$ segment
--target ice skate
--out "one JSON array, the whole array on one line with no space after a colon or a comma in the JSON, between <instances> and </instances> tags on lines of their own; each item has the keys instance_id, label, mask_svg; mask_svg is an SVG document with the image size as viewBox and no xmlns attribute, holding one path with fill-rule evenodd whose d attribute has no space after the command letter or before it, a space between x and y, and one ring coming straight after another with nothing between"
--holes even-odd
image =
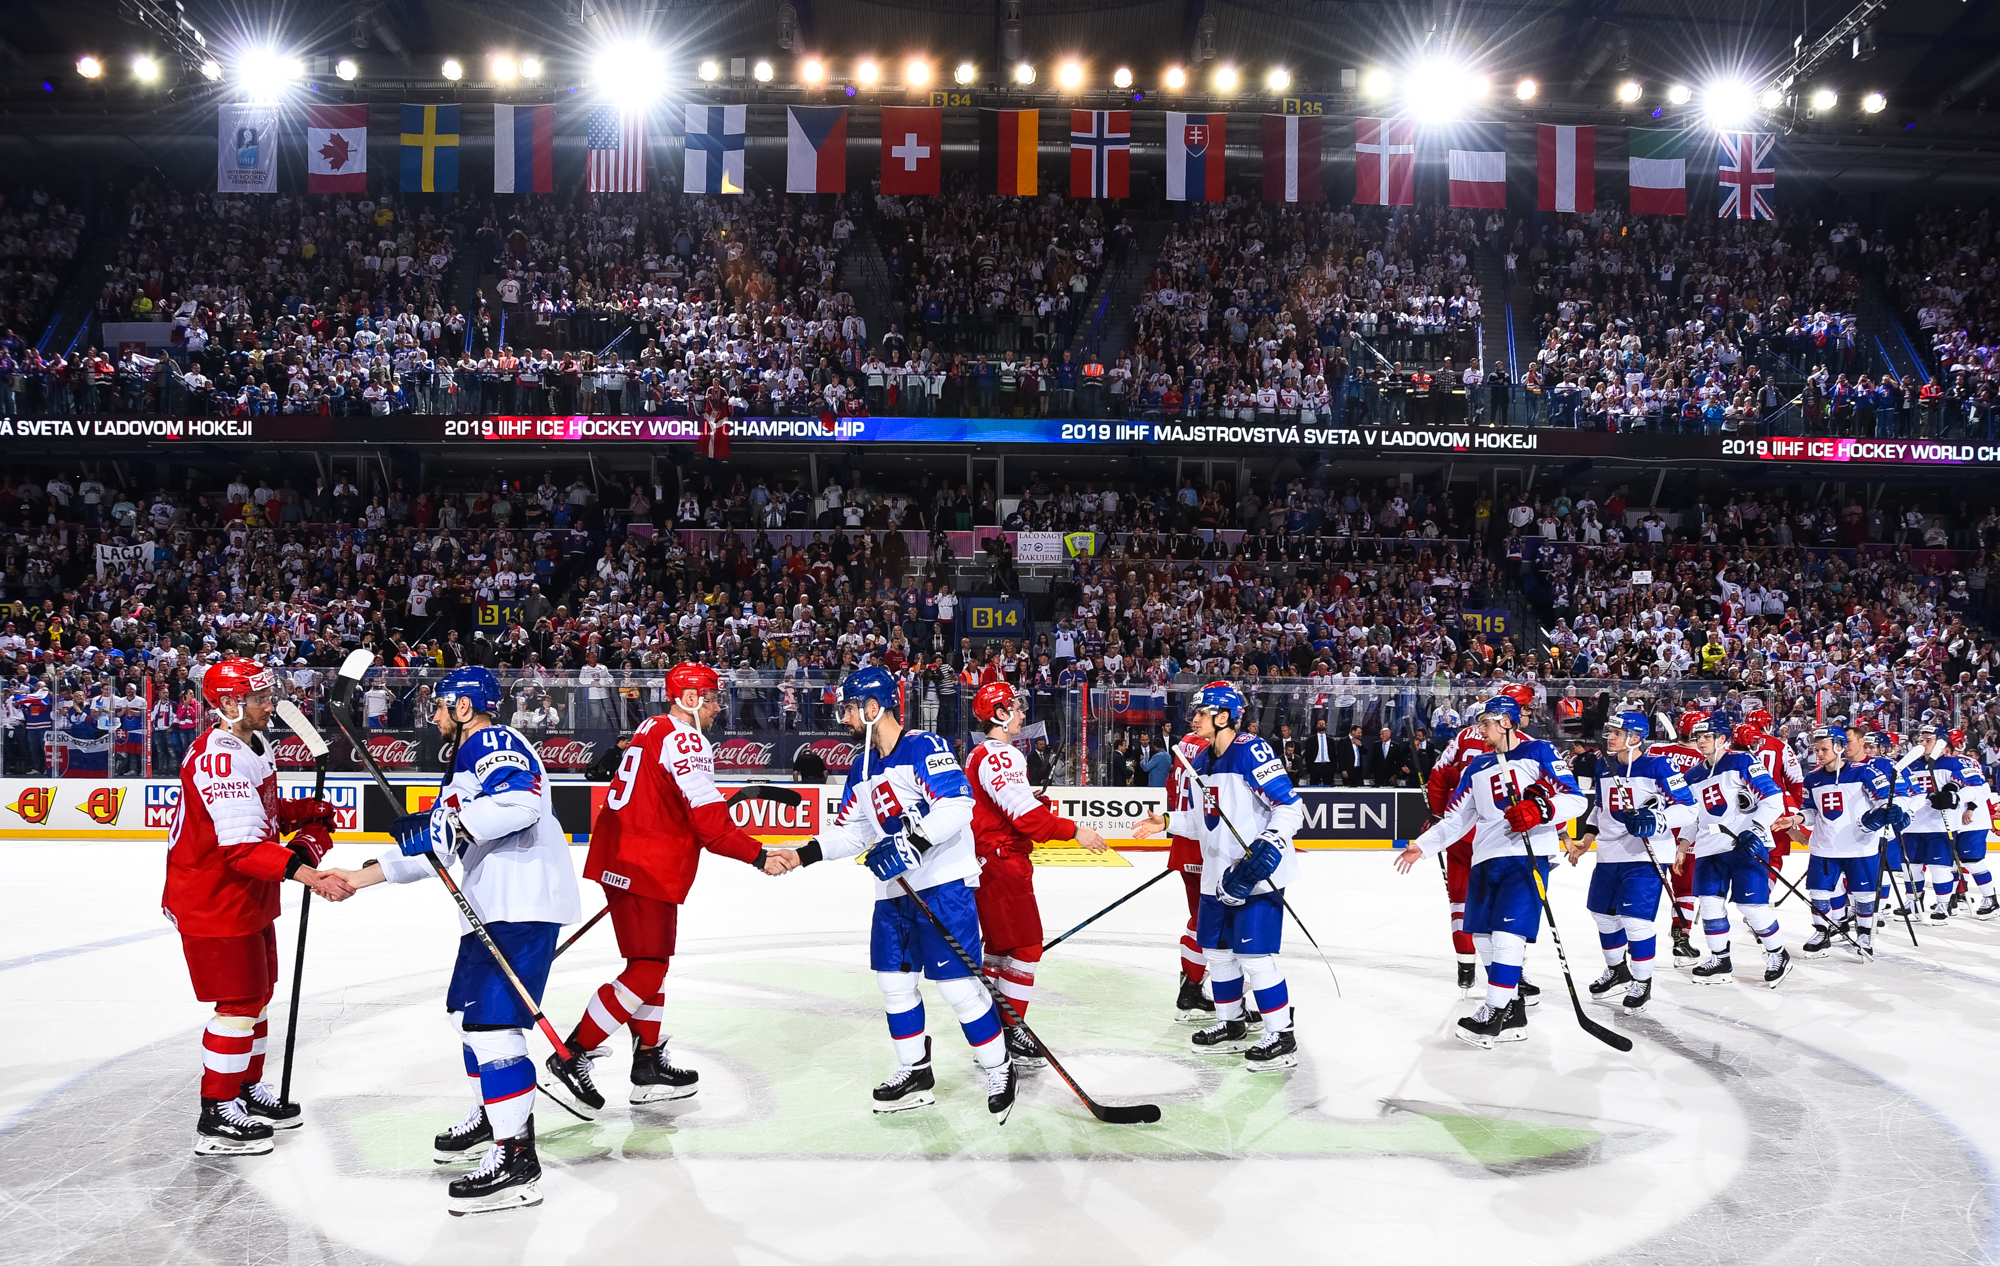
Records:
<instances>
[{"instance_id":1,"label":"ice skate","mask_svg":"<svg viewBox=\"0 0 2000 1266\"><path fill-rule=\"evenodd\" d=\"M1182 1022L1205 1023L1213 1020L1215 1015L1215 1004L1204 993L1200 984L1182 975L1176 1003L1176 1020Z\"/></svg>"},{"instance_id":2,"label":"ice skate","mask_svg":"<svg viewBox=\"0 0 2000 1266\"><path fill-rule=\"evenodd\" d=\"M1005 1040L1010 1061L1018 1065L1023 1072L1040 1069L1046 1067L1046 1060L1039 1045L1020 1026L1010 1026L1004 1029Z\"/></svg>"},{"instance_id":3,"label":"ice skate","mask_svg":"<svg viewBox=\"0 0 2000 1266\"><path fill-rule=\"evenodd\" d=\"M1212 1054L1235 1054L1248 1050L1252 1044L1247 1025L1243 1020L1224 1020L1212 1026L1198 1031L1191 1036L1190 1042L1195 1053Z\"/></svg>"},{"instance_id":4,"label":"ice skate","mask_svg":"<svg viewBox=\"0 0 2000 1266\"><path fill-rule=\"evenodd\" d=\"M1622 1005L1626 1015L1638 1015L1646 1009L1652 998L1653 981L1650 977L1644 980L1635 980L1628 985Z\"/></svg>"},{"instance_id":5,"label":"ice skate","mask_svg":"<svg viewBox=\"0 0 2000 1266\"><path fill-rule=\"evenodd\" d=\"M1709 958L1692 970L1691 979L1696 983L1706 985L1723 984L1733 982L1733 964L1729 953L1725 951Z\"/></svg>"},{"instance_id":6,"label":"ice skate","mask_svg":"<svg viewBox=\"0 0 2000 1266\"><path fill-rule=\"evenodd\" d=\"M1776 989L1791 973L1793 969L1792 959L1788 950L1782 948L1767 955L1767 967L1763 977L1763 982L1767 988Z\"/></svg>"},{"instance_id":7,"label":"ice skate","mask_svg":"<svg viewBox=\"0 0 2000 1266\"><path fill-rule=\"evenodd\" d=\"M1267 1033L1264 1039L1251 1047L1244 1053L1245 1066L1250 1072L1275 1072L1295 1067L1298 1061L1296 1040L1292 1029L1286 1029L1275 1033Z\"/></svg>"},{"instance_id":8,"label":"ice skate","mask_svg":"<svg viewBox=\"0 0 2000 1266\"><path fill-rule=\"evenodd\" d=\"M997 1124L1004 1124L1010 1115L1016 1100L1018 1069L1013 1060L1006 1060L999 1065L986 1070L988 1087L987 1105Z\"/></svg>"},{"instance_id":9,"label":"ice skate","mask_svg":"<svg viewBox=\"0 0 2000 1266\"><path fill-rule=\"evenodd\" d=\"M1588 993L1593 1001L1609 1003L1615 1002L1621 995L1622 987L1632 982L1628 964L1621 960L1618 964L1607 968L1599 977L1588 985Z\"/></svg>"},{"instance_id":10,"label":"ice skate","mask_svg":"<svg viewBox=\"0 0 2000 1266\"><path fill-rule=\"evenodd\" d=\"M272 1126L250 1116L240 1099L220 1100L202 1099L194 1151L197 1155L216 1156L259 1155L273 1151Z\"/></svg>"},{"instance_id":11,"label":"ice skate","mask_svg":"<svg viewBox=\"0 0 2000 1266\"><path fill-rule=\"evenodd\" d=\"M632 1087L628 1102L637 1105L688 1098L698 1093L699 1072L674 1067L669 1061L667 1044L663 1041L655 1048L635 1048L630 1079Z\"/></svg>"},{"instance_id":12,"label":"ice skate","mask_svg":"<svg viewBox=\"0 0 2000 1266\"><path fill-rule=\"evenodd\" d=\"M536 1150L533 1121L531 1117L518 1137L493 1142L478 1169L471 1174L453 1180L448 1189L448 1212L455 1216L534 1206L543 1202L538 1187L541 1170Z\"/></svg>"},{"instance_id":13,"label":"ice skate","mask_svg":"<svg viewBox=\"0 0 2000 1266\"><path fill-rule=\"evenodd\" d=\"M593 1119L605 1106L604 1096L596 1088L591 1077L591 1062L588 1055L580 1050L573 1050L568 1060L553 1052L544 1063L550 1079L542 1082L542 1089L570 1111L585 1120Z\"/></svg>"},{"instance_id":14,"label":"ice skate","mask_svg":"<svg viewBox=\"0 0 2000 1266\"><path fill-rule=\"evenodd\" d=\"M924 1056L918 1064L902 1066L884 1082L873 1090L874 1111L879 1114L895 1113L935 1104L934 1079L930 1058L931 1040L926 1036Z\"/></svg>"},{"instance_id":15,"label":"ice skate","mask_svg":"<svg viewBox=\"0 0 2000 1266\"><path fill-rule=\"evenodd\" d=\"M1517 998L1498 1010L1483 1002L1473 1016L1460 1018L1453 1032L1461 1040L1484 1049L1491 1049L1497 1043L1526 1040L1526 1023L1522 1008Z\"/></svg>"},{"instance_id":16,"label":"ice skate","mask_svg":"<svg viewBox=\"0 0 2000 1266\"><path fill-rule=\"evenodd\" d=\"M250 1116L267 1124L274 1130L286 1130L299 1128L304 1124L301 1105L284 1102L267 1082L247 1083L241 1088L240 1101Z\"/></svg>"},{"instance_id":17,"label":"ice skate","mask_svg":"<svg viewBox=\"0 0 2000 1266\"><path fill-rule=\"evenodd\" d=\"M483 1148L492 1141L491 1127L483 1105L477 1105L458 1124L434 1136L434 1162L441 1165L472 1161L481 1157Z\"/></svg>"}]
</instances>

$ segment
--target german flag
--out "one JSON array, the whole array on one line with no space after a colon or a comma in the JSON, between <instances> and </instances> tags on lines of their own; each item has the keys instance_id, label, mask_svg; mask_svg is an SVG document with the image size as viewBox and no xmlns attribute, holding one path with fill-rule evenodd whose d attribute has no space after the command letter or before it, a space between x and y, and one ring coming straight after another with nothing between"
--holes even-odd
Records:
<instances>
[{"instance_id":1,"label":"german flag","mask_svg":"<svg viewBox=\"0 0 2000 1266\"><path fill-rule=\"evenodd\" d=\"M1038 193L1037 167L1039 122L1039 110L1000 110L982 109L980 113L980 155L982 192L1003 195L1034 196Z\"/></svg>"}]
</instances>

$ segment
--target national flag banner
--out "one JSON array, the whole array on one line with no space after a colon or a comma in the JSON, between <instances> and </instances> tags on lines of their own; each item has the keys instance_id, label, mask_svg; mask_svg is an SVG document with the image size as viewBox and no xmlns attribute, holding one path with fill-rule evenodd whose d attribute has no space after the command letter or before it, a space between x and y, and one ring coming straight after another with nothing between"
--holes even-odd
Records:
<instances>
[{"instance_id":1,"label":"national flag banner","mask_svg":"<svg viewBox=\"0 0 2000 1266\"><path fill-rule=\"evenodd\" d=\"M1506 163L1504 127L1500 125L1459 124L1453 127L1448 147L1449 206L1467 208L1506 209Z\"/></svg>"},{"instance_id":2,"label":"national flag banner","mask_svg":"<svg viewBox=\"0 0 2000 1266\"><path fill-rule=\"evenodd\" d=\"M645 192L645 113L638 109L626 111L617 106L605 106L592 109L586 120L587 192Z\"/></svg>"},{"instance_id":3,"label":"national flag banner","mask_svg":"<svg viewBox=\"0 0 2000 1266\"><path fill-rule=\"evenodd\" d=\"M461 105L416 105L401 105L401 192L456 192L458 188Z\"/></svg>"},{"instance_id":4,"label":"national flag banner","mask_svg":"<svg viewBox=\"0 0 2000 1266\"><path fill-rule=\"evenodd\" d=\"M789 106L787 122L787 176L786 189L787 193L845 192L848 107Z\"/></svg>"},{"instance_id":5,"label":"national flag banner","mask_svg":"<svg viewBox=\"0 0 2000 1266\"><path fill-rule=\"evenodd\" d=\"M553 193L553 147L555 106L551 105L520 106L495 104L494 152L496 193Z\"/></svg>"},{"instance_id":6,"label":"national flag banner","mask_svg":"<svg viewBox=\"0 0 2000 1266\"><path fill-rule=\"evenodd\" d=\"M1687 215L1686 169L1682 133L1675 130L1651 129L1630 129L1627 137L1630 208L1633 214Z\"/></svg>"},{"instance_id":7,"label":"national flag banner","mask_svg":"<svg viewBox=\"0 0 2000 1266\"><path fill-rule=\"evenodd\" d=\"M881 193L889 195L935 195L941 192L942 107L883 106L881 110Z\"/></svg>"},{"instance_id":8,"label":"national flag banner","mask_svg":"<svg viewBox=\"0 0 2000 1266\"><path fill-rule=\"evenodd\" d=\"M1166 720L1167 692L1163 687L1114 688L1110 693L1112 720L1116 723L1130 725L1158 725Z\"/></svg>"},{"instance_id":9,"label":"national flag banner","mask_svg":"<svg viewBox=\"0 0 2000 1266\"><path fill-rule=\"evenodd\" d=\"M312 193L342 193L367 192L366 172L368 105L308 105L306 109L307 187Z\"/></svg>"},{"instance_id":10,"label":"national flag banner","mask_svg":"<svg viewBox=\"0 0 2000 1266\"><path fill-rule=\"evenodd\" d=\"M1125 198L1129 196L1131 140L1131 112L1127 110L1105 111L1073 110L1071 138L1071 197Z\"/></svg>"},{"instance_id":11,"label":"national flag banner","mask_svg":"<svg viewBox=\"0 0 2000 1266\"><path fill-rule=\"evenodd\" d=\"M1415 122L1403 119L1357 118L1355 122L1355 153L1356 191L1353 201L1359 205L1414 206L1415 144Z\"/></svg>"},{"instance_id":12,"label":"national flag banner","mask_svg":"<svg viewBox=\"0 0 2000 1266\"><path fill-rule=\"evenodd\" d=\"M1200 114L1168 112L1166 116L1167 199L1175 201L1202 201L1219 202L1224 200L1224 174L1227 115L1219 113Z\"/></svg>"},{"instance_id":13,"label":"national flag banner","mask_svg":"<svg viewBox=\"0 0 2000 1266\"><path fill-rule=\"evenodd\" d=\"M1542 211L1588 213L1594 210L1595 126L1544 125L1537 126L1538 209Z\"/></svg>"},{"instance_id":14,"label":"national flag banner","mask_svg":"<svg viewBox=\"0 0 2000 1266\"><path fill-rule=\"evenodd\" d=\"M1039 109L981 109L979 113L980 188L983 194L1034 196L1038 191Z\"/></svg>"},{"instance_id":15,"label":"national flag banner","mask_svg":"<svg viewBox=\"0 0 2000 1266\"><path fill-rule=\"evenodd\" d=\"M1265 201L1294 203L1324 201L1324 194L1321 176L1322 139L1322 118L1315 116L1265 114L1261 118L1263 176L1263 197Z\"/></svg>"},{"instance_id":16,"label":"national flag banner","mask_svg":"<svg viewBox=\"0 0 2000 1266\"><path fill-rule=\"evenodd\" d=\"M1775 133L1722 132L1718 134L1720 161L1719 175L1722 197L1717 218L1758 219L1775 219L1771 196L1775 186Z\"/></svg>"},{"instance_id":17,"label":"national flag banner","mask_svg":"<svg viewBox=\"0 0 2000 1266\"><path fill-rule=\"evenodd\" d=\"M746 106L689 104L685 110L684 193L741 194L746 192L744 168L746 136Z\"/></svg>"},{"instance_id":18,"label":"national flag banner","mask_svg":"<svg viewBox=\"0 0 2000 1266\"><path fill-rule=\"evenodd\" d=\"M266 104L250 105L222 105L218 114L217 191L233 193L276 193L276 145L278 132L276 107Z\"/></svg>"}]
</instances>

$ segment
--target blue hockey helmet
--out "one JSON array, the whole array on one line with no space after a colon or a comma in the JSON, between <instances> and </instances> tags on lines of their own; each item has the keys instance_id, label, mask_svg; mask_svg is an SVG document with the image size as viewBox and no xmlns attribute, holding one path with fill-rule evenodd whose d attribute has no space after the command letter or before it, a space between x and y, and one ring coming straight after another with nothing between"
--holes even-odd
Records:
<instances>
[{"instance_id":1,"label":"blue hockey helmet","mask_svg":"<svg viewBox=\"0 0 2000 1266\"><path fill-rule=\"evenodd\" d=\"M1893 741L1889 736L1882 731L1873 729L1863 731L1862 740L1865 747L1873 747L1886 753L1892 749Z\"/></svg>"},{"instance_id":2,"label":"blue hockey helmet","mask_svg":"<svg viewBox=\"0 0 2000 1266\"><path fill-rule=\"evenodd\" d=\"M844 679L840 687L839 698L842 705L873 699L885 710L895 713L898 707L900 691L895 678L884 667L868 666L857 670Z\"/></svg>"},{"instance_id":3,"label":"blue hockey helmet","mask_svg":"<svg viewBox=\"0 0 2000 1266\"><path fill-rule=\"evenodd\" d=\"M1230 727L1236 725L1247 705L1243 695L1227 682L1217 681L1204 686L1197 692L1193 707L1196 712L1224 711L1227 715Z\"/></svg>"},{"instance_id":4,"label":"blue hockey helmet","mask_svg":"<svg viewBox=\"0 0 2000 1266\"><path fill-rule=\"evenodd\" d=\"M1482 718L1495 717L1505 719L1511 727L1518 727L1521 721L1522 711L1518 702L1504 694L1500 694L1486 700L1481 706L1478 715Z\"/></svg>"},{"instance_id":5,"label":"blue hockey helmet","mask_svg":"<svg viewBox=\"0 0 2000 1266\"><path fill-rule=\"evenodd\" d=\"M1649 719L1643 711L1629 710L1616 713L1609 718L1606 728L1624 731L1635 734L1641 738L1650 737L1651 724Z\"/></svg>"},{"instance_id":6,"label":"blue hockey helmet","mask_svg":"<svg viewBox=\"0 0 2000 1266\"><path fill-rule=\"evenodd\" d=\"M475 711L491 715L500 712L502 696L500 684L494 674L484 667L468 666L452 670L440 680L434 691L435 701L452 706L457 699L464 698L471 703Z\"/></svg>"},{"instance_id":7,"label":"blue hockey helmet","mask_svg":"<svg viewBox=\"0 0 2000 1266\"><path fill-rule=\"evenodd\" d=\"M1816 742L1822 739L1828 740L1838 745L1845 745L1847 738L1847 730L1843 725L1830 724L1821 726L1814 730L1811 736L1812 740Z\"/></svg>"},{"instance_id":8,"label":"blue hockey helmet","mask_svg":"<svg viewBox=\"0 0 2000 1266\"><path fill-rule=\"evenodd\" d=\"M1946 738L1948 734L1948 726L1934 721L1927 721L1918 727L1916 734L1919 739ZM1925 716L1930 717L1932 713L1926 711Z\"/></svg>"}]
</instances>

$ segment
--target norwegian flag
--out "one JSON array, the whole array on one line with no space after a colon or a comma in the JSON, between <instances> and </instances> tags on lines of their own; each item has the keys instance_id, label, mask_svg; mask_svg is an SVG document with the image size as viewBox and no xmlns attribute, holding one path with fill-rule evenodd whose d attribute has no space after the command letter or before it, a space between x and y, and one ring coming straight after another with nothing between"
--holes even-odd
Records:
<instances>
[{"instance_id":1,"label":"norwegian flag","mask_svg":"<svg viewBox=\"0 0 2000 1266\"><path fill-rule=\"evenodd\" d=\"M1723 132L1718 137L1720 152L1719 180L1723 196L1718 211L1718 218L1774 220L1771 196L1775 186L1774 154L1776 134L1770 133Z\"/></svg>"},{"instance_id":2,"label":"norwegian flag","mask_svg":"<svg viewBox=\"0 0 2000 1266\"><path fill-rule=\"evenodd\" d=\"M1131 111L1098 111L1072 110L1071 184L1073 197L1125 198L1129 196Z\"/></svg>"},{"instance_id":3,"label":"norwegian flag","mask_svg":"<svg viewBox=\"0 0 2000 1266\"><path fill-rule=\"evenodd\" d=\"M1414 205L1415 139L1415 121L1403 119L1356 118L1355 123L1355 160L1356 186L1354 202L1361 205L1403 206Z\"/></svg>"}]
</instances>

